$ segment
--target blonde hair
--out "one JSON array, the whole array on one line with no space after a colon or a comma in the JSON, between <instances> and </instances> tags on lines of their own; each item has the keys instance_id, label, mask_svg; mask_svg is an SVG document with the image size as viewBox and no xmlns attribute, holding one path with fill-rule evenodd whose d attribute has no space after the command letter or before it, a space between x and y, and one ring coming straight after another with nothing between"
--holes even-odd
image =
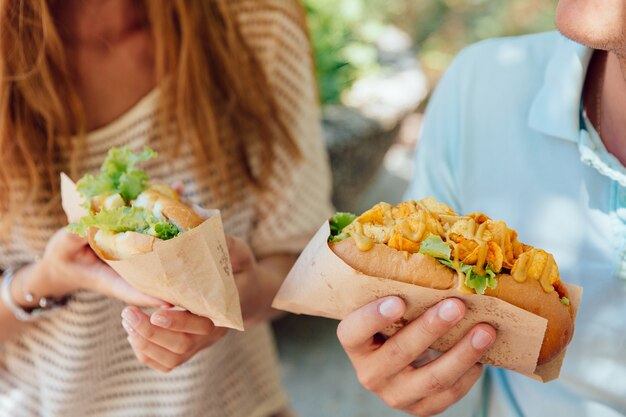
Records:
<instances>
[{"instance_id":1,"label":"blonde hair","mask_svg":"<svg viewBox=\"0 0 626 417\"><path fill-rule=\"evenodd\" d=\"M265 72L243 37L237 19L226 0L171 0L165 1L143 0L155 41L155 59L157 83L161 89L161 129L168 130L172 125L183 142L188 143L202 165L213 164L218 175L208 180L215 193L219 182L230 184L230 178L223 163L225 149L217 129L220 123L228 123L233 135L226 139L236 142L236 148L248 183L256 188L264 188L272 173L276 144L283 146L297 159L300 155L296 142L281 119ZM80 147L70 141L71 136L84 137L86 128L82 105L73 86L64 48L51 8L62 3L52 0L0 0L0 196L0 215L4 221L24 212L20 208L35 201L43 191L50 191L53 198L58 198L58 176L61 168L69 169L75 176ZM180 144L171 143L175 155ZM28 190L26 195L19 190Z\"/></svg>"}]
</instances>

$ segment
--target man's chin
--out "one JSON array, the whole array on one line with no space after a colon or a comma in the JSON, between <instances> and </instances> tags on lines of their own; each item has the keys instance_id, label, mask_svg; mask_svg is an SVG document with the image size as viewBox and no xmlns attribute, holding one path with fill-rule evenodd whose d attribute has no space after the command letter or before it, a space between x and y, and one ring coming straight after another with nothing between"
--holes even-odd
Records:
<instances>
[{"instance_id":1,"label":"man's chin","mask_svg":"<svg viewBox=\"0 0 626 417\"><path fill-rule=\"evenodd\" d=\"M606 0L602 7L591 7L594 1L584 1L577 3L570 0L561 0L557 6L556 17L556 27L562 35L576 42L593 49L612 51L624 50L626 46L626 22L621 18L626 12L623 3L619 2Z\"/></svg>"},{"instance_id":2,"label":"man's chin","mask_svg":"<svg viewBox=\"0 0 626 417\"><path fill-rule=\"evenodd\" d=\"M612 46L609 42L592 38L587 36L581 36L577 33L573 33L557 28L562 35L567 38L573 41L588 47L592 49L610 51L618 49L618 48Z\"/></svg>"}]
</instances>

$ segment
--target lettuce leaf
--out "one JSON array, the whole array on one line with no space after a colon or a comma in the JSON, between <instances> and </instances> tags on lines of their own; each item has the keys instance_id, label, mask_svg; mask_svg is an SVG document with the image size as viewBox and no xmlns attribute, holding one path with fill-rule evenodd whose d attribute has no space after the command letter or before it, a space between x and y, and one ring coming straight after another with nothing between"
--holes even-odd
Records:
<instances>
[{"instance_id":1,"label":"lettuce leaf","mask_svg":"<svg viewBox=\"0 0 626 417\"><path fill-rule=\"evenodd\" d=\"M450 260L451 252L451 248L444 242L440 236L435 235L431 233L428 237L421 242L419 252L426 255L439 259Z\"/></svg>"},{"instance_id":2,"label":"lettuce leaf","mask_svg":"<svg viewBox=\"0 0 626 417\"><path fill-rule=\"evenodd\" d=\"M93 197L104 194L108 194L119 193L126 202L134 199L147 188L148 175L142 170L136 168L135 165L140 162L149 160L157 156L154 151L146 147L141 152L135 153L128 147L110 149L98 175L85 175L77 184L77 190L89 203Z\"/></svg>"},{"instance_id":3,"label":"lettuce leaf","mask_svg":"<svg viewBox=\"0 0 626 417\"><path fill-rule=\"evenodd\" d=\"M330 226L331 234L327 240L332 243L341 241L349 237L348 233L343 232L343 229L352 223L357 217L355 214L344 212L337 212L330 220Z\"/></svg>"},{"instance_id":4,"label":"lettuce leaf","mask_svg":"<svg viewBox=\"0 0 626 417\"><path fill-rule=\"evenodd\" d=\"M85 216L77 223L73 223L68 226L68 231L72 232L84 237L89 227L94 227L112 232L119 233L130 231L152 235L160 239L167 240L176 237L180 232L175 226L164 219L157 218L143 208L133 207L120 207L112 210L104 209L96 213Z\"/></svg>"},{"instance_id":5,"label":"lettuce leaf","mask_svg":"<svg viewBox=\"0 0 626 417\"><path fill-rule=\"evenodd\" d=\"M474 289L479 294L484 294L487 287L494 289L497 285L496 273L493 270L491 265L487 264L485 270L486 274L482 275L476 274L472 265L468 265L458 262L458 265L461 271L465 276L465 280L464 284L468 287ZM430 234L427 238L422 241L420 245L420 253L434 257L442 264L452 269L456 269L454 261L451 258L451 249L438 235Z\"/></svg>"},{"instance_id":6,"label":"lettuce leaf","mask_svg":"<svg viewBox=\"0 0 626 417\"><path fill-rule=\"evenodd\" d=\"M162 222L154 225L153 229L154 229L155 236L161 239L166 240L179 236L180 232L176 226L171 223L167 222Z\"/></svg>"},{"instance_id":7,"label":"lettuce leaf","mask_svg":"<svg viewBox=\"0 0 626 417\"><path fill-rule=\"evenodd\" d=\"M470 288L472 288L479 294L484 294L487 287L494 289L497 287L497 283L496 274L493 270L491 265L488 263L485 269L486 275L479 275L474 272L473 268L470 268L466 274L465 281L465 285Z\"/></svg>"}]
</instances>

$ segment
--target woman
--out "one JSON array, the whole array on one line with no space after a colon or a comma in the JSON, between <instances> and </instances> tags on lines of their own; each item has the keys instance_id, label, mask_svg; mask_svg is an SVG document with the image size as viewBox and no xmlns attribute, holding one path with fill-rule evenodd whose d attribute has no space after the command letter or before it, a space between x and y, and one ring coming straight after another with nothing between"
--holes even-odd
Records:
<instances>
[{"instance_id":1,"label":"woman","mask_svg":"<svg viewBox=\"0 0 626 417\"><path fill-rule=\"evenodd\" d=\"M0 204L3 235L0 244L0 264L11 301L28 313L42 297L53 298L60 306L53 310L34 310L28 322L18 321L6 304L0 304L0 415L82 416L107 415L184 416L269 416L289 413L279 382L275 352L268 324L271 299L305 242L330 210L328 169L321 142L310 50L300 7L293 1L180 0L167 2L118 0L100 1L8 0L0 3ZM221 209L247 327L244 333L215 328L209 320L184 312L161 309L149 316L136 306L157 307L163 303L135 290L92 254L84 241L65 232L57 182L60 171L71 172L74 178L98 169L109 147L125 145L138 148L148 145L160 153L159 161L144 165L151 177L184 184L185 197L197 204Z\"/></svg>"}]
</instances>

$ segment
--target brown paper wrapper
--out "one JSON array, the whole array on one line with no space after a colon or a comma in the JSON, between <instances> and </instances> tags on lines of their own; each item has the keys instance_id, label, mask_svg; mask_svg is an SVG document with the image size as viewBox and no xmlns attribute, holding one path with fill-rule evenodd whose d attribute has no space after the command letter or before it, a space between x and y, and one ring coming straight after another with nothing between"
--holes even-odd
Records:
<instances>
[{"instance_id":1,"label":"brown paper wrapper","mask_svg":"<svg viewBox=\"0 0 626 417\"><path fill-rule=\"evenodd\" d=\"M134 287L148 295L158 298L185 309L195 314L209 318L217 326L243 330L243 322L238 292L234 281L223 228L219 211L215 211L216 214L208 218L200 225L176 238L167 241L157 240L152 252L135 256L125 260L113 261L101 258ZM61 174L62 205L70 223L75 222L88 213L81 205L83 200L71 179L64 174Z\"/></svg>"},{"instance_id":2,"label":"brown paper wrapper","mask_svg":"<svg viewBox=\"0 0 626 417\"><path fill-rule=\"evenodd\" d=\"M284 282L273 302L274 308L298 314L305 314L342 320L349 313L374 300L388 295L397 295L405 300L407 307L404 317L392 328L386 329L385 334L390 335L396 332L404 323L413 320L442 299L455 297L463 300L468 310L463 320L430 347L444 353L475 325L484 322L491 324L497 331L497 338L491 348L481 357L481 362L512 370L543 382L558 378L565 351L553 361L537 367L537 361L548 320L496 298L482 295L461 293L455 289L447 290L437 290L387 279L366 275L350 267L334 254L326 242L330 232L329 223L325 222L304 250ZM575 316L582 292L580 287L567 285L572 308Z\"/></svg>"}]
</instances>

